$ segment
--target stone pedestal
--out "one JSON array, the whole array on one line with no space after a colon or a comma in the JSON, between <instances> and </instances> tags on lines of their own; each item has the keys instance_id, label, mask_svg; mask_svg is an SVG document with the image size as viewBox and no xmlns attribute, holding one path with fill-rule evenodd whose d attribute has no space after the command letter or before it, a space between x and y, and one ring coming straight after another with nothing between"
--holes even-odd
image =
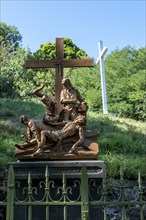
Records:
<instances>
[{"instance_id":1,"label":"stone pedestal","mask_svg":"<svg viewBox=\"0 0 146 220\"><path fill-rule=\"evenodd\" d=\"M83 160L81 161L46 161L24 162L14 162L8 163L8 167L12 165L14 170L15 176L15 192L17 199L15 200L14 211L14 219L24 220L28 220L28 203L23 205L23 201L28 201L27 199L31 194L31 204L32 220L46 220L46 199L43 198L45 194L47 187L46 187L49 181L49 190L51 201L49 197L49 201L53 202L49 206L48 213L49 219L54 220L64 220L64 208L63 201L65 200L60 200L62 194L64 196L63 190L64 185L66 190L66 194L69 199L68 201L74 201L73 204L69 203L66 205L67 209L67 220L81 220L81 201L82 199L80 194L81 186L80 184L82 172L82 168L85 166L87 170L88 182L89 184L90 180L95 180L97 184L101 184L102 180L106 175L106 169L104 161L92 160ZM92 206L91 209L89 206L89 220L95 220L103 218L103 211L101 206L97 207ZM89 193L90 199L95 196L95 192L94 187L90 186ZM62 201L62 205L58 204L60 201ZM86 190L84 193L86 194ZM30 190L30 192L27 191Z\"/></svg>"},{"instance_id":2,"label":"stone pedestal","mask_svg":"<svg viewBox=\"0 0 146 220\"><path fill-rule=\"evenodd\" d=\"M58 178L62 177L63 172L65 173L66 177L75 179L81 177L81 170L84 165L87 169L87 173L89 178L104 178L102 177L106 175L106 169L104 161L96 160L77 160L73 161L47 161L19 162L14 162L8 163L8 168L11 164L13 166L15 173L15 179L25 179L28 177L28 173L30 172L33 179L44 179L45 175L45 169L47 165L48 167L50 176L54 178Z\"/></svg>"}]
</instances>

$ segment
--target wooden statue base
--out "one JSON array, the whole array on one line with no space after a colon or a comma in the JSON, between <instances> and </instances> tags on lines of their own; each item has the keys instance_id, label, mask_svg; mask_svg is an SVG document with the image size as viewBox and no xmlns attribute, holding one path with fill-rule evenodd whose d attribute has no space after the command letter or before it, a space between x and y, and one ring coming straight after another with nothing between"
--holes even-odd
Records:
<instances>
[{"instance_id":1,"label":"wooden statue base","mask_svg":"<svg viewBox=\"0 0 146 220\"><path fill-rule=\"evenodd\" d=\"M97 159L97 157L99 150L98 144L95 141L99 135L100 134L94 131L87 130L85 134L85 138L83 144L82 142L82 146L76 148L76 151L72 153L69 153L70 150L73 144L74 143L75 143L78 138L77 136L72 137L64 140L61 146L54 146L54 143L47 143L45 147L43 152L37 152L38 148L38 144L30 145L28 143L27 147L22 150L22 149L15 148L15 155L18 159L22 161L23 160L67 160L86 159Z\"/></svg>"}]
</instances>

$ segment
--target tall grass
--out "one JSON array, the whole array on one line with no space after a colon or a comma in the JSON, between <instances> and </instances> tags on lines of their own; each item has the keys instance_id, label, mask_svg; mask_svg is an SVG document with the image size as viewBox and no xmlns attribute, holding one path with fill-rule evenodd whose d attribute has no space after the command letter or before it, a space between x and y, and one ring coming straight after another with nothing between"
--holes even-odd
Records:
<instances>
[{"instance_id":1,"label":"tall grass","mask_svg":"<svg viewBox=\"0 0 146 220\"><path fill-rule=\"evenodd\" d=\"M14 161L18 160L16 159L14 155L15 145L17 143L22 143L23 141L20 137L21 134L26 133L26 129L19 121L19 117L24 114L28 116L30 118L42 118L44 114L45 110L44 106L39 101L34 99L32 100L23 100L15 99L17 100L9 99L0 99L0 168L2 168L6 166L7 162Z\"/></svg>"},{"instance_id":2,"label":"tall grass","mask_svg":"<svg viewBox=\"0 0 146 220\"><path fill-rule=\"evenodd\" d=\"M146 127L144 122L137 121L129 119L115 117L110 114L106 115L89 112L87 118L87 128L100 132L100 136L98 140L100 151L98 159L104 160L107 166L107 172L108 176L114 177L119 176L120 167L122 168L127 178L135 178L138 174L139 170L144 178L146 175L146 147L145 145ZM24 142L20 138L20 134L25 133L27 129L19 121L20 115L24 114L31 118L42 118L45 112L45 108L43 104L36 99L30 100L21 100L1 99L0 106L0 144L0 169L6 166L7 162L18 160L14 156L14 146L16 143L20 143Z\"/></svg>"},{"instance_id":3,"label":"tall grass","mask_svg":"<svg viewBox=\"0 0 146 220\"><path fill-rule=\"evenodd\" d=\"M98 159L104 160L107 165L108 175L111 176L119 176L120 168L122 168L124 172L126 177L133 178L137 177L139 170L142 175L146 177L146 125L144 122L136 121L131 119L121 118L115 117L109 114L108 115L98 114L89 111L88 116L88 128L96 130L100 132L100 136L98 140L99 145L100 149L100 153Z\"/></svg>"}]
</instances>

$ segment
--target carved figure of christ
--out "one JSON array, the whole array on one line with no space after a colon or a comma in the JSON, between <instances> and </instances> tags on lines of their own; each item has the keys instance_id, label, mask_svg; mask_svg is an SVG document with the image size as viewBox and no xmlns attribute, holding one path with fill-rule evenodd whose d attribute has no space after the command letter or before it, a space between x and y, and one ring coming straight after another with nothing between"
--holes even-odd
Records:
<instances>
[{"instance_id":1,"label":"carved figure of christ","mask_svg":"<svg viewBox=\"0 0 146 220\"><path fill-rule=\"evenodd\" d=\"M64 59L64 50L63 52L64 43L63 38L56 38L56 58L53 60L27 60L25 64L25 67L28 68L55 68L56 73L55 76L55 99L58 101L60 101L60 95L62 88L63 70L64 68L79 67L93 67L94 65L94 60L92 59L67 59L69 60Z\"/></svg>"}]
</instances>

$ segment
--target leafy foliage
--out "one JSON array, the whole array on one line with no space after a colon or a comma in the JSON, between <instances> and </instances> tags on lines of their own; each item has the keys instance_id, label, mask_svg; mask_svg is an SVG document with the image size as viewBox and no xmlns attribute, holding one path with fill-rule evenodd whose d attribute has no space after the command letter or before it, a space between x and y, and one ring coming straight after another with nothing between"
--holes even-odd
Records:
<instances>
[{"instance_id":1,"label":"leafy foliage","mask_svg":"<svg viewBox=\"0 0 146 220\"><path fill-rule=\"evenodd\" d=\"M10 98L19 97L28 97L32 96L32 92L36 86L40 85L40 84L48 81L48 77L51 82L51 85L50 82L49 82L46 88L49 93L53 94L54 90L54 75L53 71L35 70L27 69L24 67L25 63L26 60L31 58L32 56L31 52L22 48L18 48L17 47L15 51L10 50L12 49L11 45L5 43L3 37L0 37L0 41L1 45L0 50L0 61L1 65L0 80L0 96L3 97L12 97Z\"/></svg>"},{"instance_id":2,"label":"leafy foliage","mask_svg":"<svg viewBox=\"0 0 146 220\"><path fill-rule=\"evenodd\" d=\"M146 48L141 48L136 50L128 46L120 51L118 50L113 51L112 53L108 55L105 61L105 65L107 97L108 109L110 113L115 114L119 116L133 118L137 120L145 120L146 118L145 108L146 104L145 78L146 68ZM102 98L99 66L95 66L94 68L85 69L73 69L69 70L65 73L72 81L74 86L80 90L82 95L85 99L89 105L91 110L98 112L102 112Z\"/></svg>"},{"instance_id":3,"label":"leafy foliage","mask_svg":"<svg viewBox=\"0 0 146 220\"><path fill-rule=\"evenodd\" d=\"M67 38L64 38L64 58L67 59L75 59L80 58L87 57L87 54L81 49L74 44L71 39ZM37 50L34 54L34 58L37 59L55 59L55 52L56 54L55 49L55 43L51 44L53 43L48 42L46 43L41 45L39 50Z\"/></svg>"},{"instance_id":4,"label":"leafy foliage","mask_svg":"<svg viewBox=\"0 0 146 220\"><path fill-rule=\"evenodd\" d=\"M145 111L145 99L146 95L145 88L145 80L146 58L146 48L141 48L137 50L130 47L126 47L120 51L117 50L108 56L105 63L105 67L107 80L107 95L109 106L109 111L117 114L121 116L134 118L138 120L146 118Z\"/></svg>"},{"instance_id":5,"label":"leafy foliage","mask_svg":"<svg viewBox=\"0 0 146 220\"><path fill-rule=\"evenodd\" d=\"M6 45L12 46L10 47L12 48L13 46L13 50L17 50L15 49L21 46L22 39L22 36L16 27L14 26L7 25L6 23L2 22L0 22L0 35L3 39Z\"/></svg>"},{"instance_id":6,"label":"leafy foliage","mask_svg":"<svg viewBox=\"0 0 146 220\"><path fill-rule=\"evenodd\" d=\"M28 58L29 52L20 48L18 48L14 51L13 52L9 52L11 48L11 46L10 45L6 45L3 40L1 40L1 44L0 53L3 55L1 56L0 57L1 64L0 83L0 87L1 97L9 97L14 98L12 97L20 96L22 92L23 88L27 86L27 82L29 82L29 78L27 72L24 68L24 61ZM25 75L25 80L22 84L22 79L24 78Z\"/></svg>"}]
</instances>

